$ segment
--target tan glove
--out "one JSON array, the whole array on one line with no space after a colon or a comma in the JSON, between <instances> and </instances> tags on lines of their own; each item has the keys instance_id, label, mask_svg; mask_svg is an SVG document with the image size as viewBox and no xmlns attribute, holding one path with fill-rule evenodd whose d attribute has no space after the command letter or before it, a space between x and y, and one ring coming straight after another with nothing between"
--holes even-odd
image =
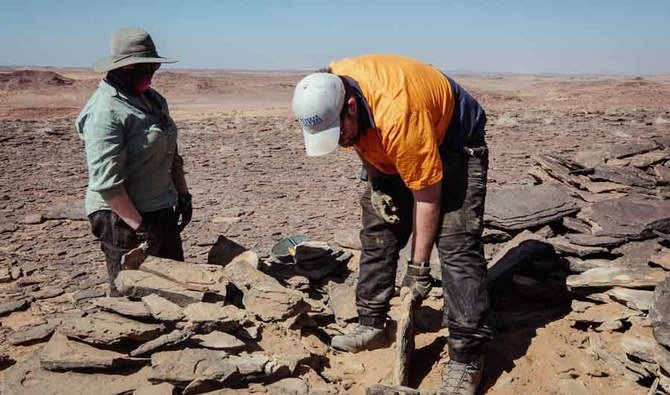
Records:
<instances>
[{"instance_id":1,"label":"tan glove","mask_svg":"<svg viewBox=\"0 0 670 395\"><path fill-rule=\"evenodd\" d=\"M372 189L371 192L371 204L379 214L384 221L389 224L400 224L400 219L397 213L398 209L393 200L391 196L380 191Z\"/></svg>"}]
</instances>

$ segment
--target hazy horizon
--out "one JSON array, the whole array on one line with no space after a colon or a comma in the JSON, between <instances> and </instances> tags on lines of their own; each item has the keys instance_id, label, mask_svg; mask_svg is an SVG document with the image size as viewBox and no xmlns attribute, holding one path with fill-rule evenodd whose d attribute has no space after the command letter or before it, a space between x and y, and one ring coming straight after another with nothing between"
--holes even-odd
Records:
<instances>
[{"instance_id":1,"label":"hazy horizon","mask_svg":"<svg viewBox=\"0 0 670 395\"><path fill-rule=\"evenodd\" d=\"M670 73L670 2L656 1L605 0L551 2L546 0L492 1L419 1L411 3L396 1L373 1L362 3L346 0L335 3L318 1L215 1L209 0L177 1L173 0L137 2L122 0L112 2L75 0L57 3L28 0L3 0L0 4L0 64L10 67L64 67L85 68L108 53L112 32L119 27L136 26L146 28L151 34L161 55L180 60L177 65L166 65L165 69L199 69L253 71L311 71L325 66L332 60L368 53L395 53L416 58L453 73L473 74L558 75L653 75Z\"/></svg>"}]
</instances>

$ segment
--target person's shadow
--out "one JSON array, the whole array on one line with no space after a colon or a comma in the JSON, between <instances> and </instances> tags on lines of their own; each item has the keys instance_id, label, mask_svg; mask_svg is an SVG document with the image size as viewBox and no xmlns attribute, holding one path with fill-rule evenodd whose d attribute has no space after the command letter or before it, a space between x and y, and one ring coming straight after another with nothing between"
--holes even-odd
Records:
<instances>
[{"instance_id":1,"label":"person's shadow","mask_svg":"<svg viewBox=\"0 0 670 395\"><path fill-rule=\"evenodd\" d=\"M491 303L491 325L495 330L494 339L487 345L484 372L479 393L484 393L494 385L503 372L509 371L515 367L515 360L525 355L538 330L549 323L560 319L571 311L570 303L572 296L568 290L565 281L567 274L564 262L555 253L553 247L549 244L535 240L530 240L509 252L507 261L503 263L509 267L504 271L493 271L495 277L489 287ZM447 355L447 338L438 335L432 343L416 350L412 356L410 381L409 386L416 388L432 370L442 357ZM436 311L431 321L438 320L442 313ZM510 259L517 261L514 265L510 264ZM428 331L438 331L435 327Z\"/></svg>"}]
</instances>

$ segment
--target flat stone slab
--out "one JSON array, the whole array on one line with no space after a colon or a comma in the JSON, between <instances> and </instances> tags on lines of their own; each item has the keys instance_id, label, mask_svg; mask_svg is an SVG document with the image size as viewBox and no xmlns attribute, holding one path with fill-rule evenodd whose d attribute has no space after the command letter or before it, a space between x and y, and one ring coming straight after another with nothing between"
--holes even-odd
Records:
<instances>
[{"instance_id":1,"label":"flat stone slab","mask_svg":"<svg viewBox=\"0 0 670 395\"><path fill-rule=\"evenodd\" d=\"M98 374L74 372L53 372L41 369L37 355L24 362L17 364L4 371L5 377L2 389L5 394L96 394L102 395L123 394L129 394L139 387L149 385L148 378L151 371L151 367L144 367L134 373L116 374L112 373Z\"/></svg>"},{"instance_id":2,"label":"flat stone slab","mask_svg":"<svg viewBox=\"0 0 670 395\"><path fill-rule=\"evenodd\" d=\"M553 247L547 243L545 239L528 231L523 231L506 244L496 254L488 263L488 282L492 283L500 279L509 278L529 265L535 259L547 256L554 253Z\"/></svg>"},{"instance_id":3,"label":"flat stone slab","mask_svg":"<svg viewBox=\"0 0 670 395\"><path fill-rule=\"evenodd\" d=\"M164 332L165 328L162 324L151 324L143 323L118 315L105 312L97 312L92 314L80 316L75 316L64 320L60 327L60 332L71 338L74 338L91 344L110 345L116 345L128 340L139 341L147 341L152 340L159 336Z\"/></svg>"},{"instance_id":4,"label":"flat stone slab","mask_svg":"<svg viewBox=\"0 0 670 395\"><path fill-rule=\"evenodd\" d=\"M0 302L0 317L10 314L15 311L23 310L29 308L30 302L26 299L21 299L17 300L9 300Z\"/></svg>"},{"instance_id":5,"label":"flat stone slab","mask_svg":"<svg viewBox=\"0 0 670 395\"><path fill-rule=\"evenodd\" d=\"M18 331L12 334L9 338L9 343L13 345L26 345L45 340L50 337L58 326L60 322L51 322L26 328L22 328Z\"/></svg>"},{"instance_id":6,"label":"flat stone slab","mask_svg":"<svg viewBox=\"0 0 670 395\"><path fill-rule=\"evenodd\" d=\"M266 388L272 393L280 395L307 395L309 392L309 388L306 382L299 378L286 378L267 385Z\"/></svg>"},{"instance_id":7,"label":"flat stone slab","mask_svg":"<svg viewBox=\"0 0 670 395\"><path fill-rule=\"evenodd\" d=\"M670 200L659 200L637 195L630 195L625 197L594 203L584 208L578 213L578 217L592 225L592 234L599 236L609 236L619 238L641 239L654 237L653 230L664 232L670 231Z\"/></svg>"},{"instance_id":8,"label":"flat stone slab","mask_svg":"<svg viewBox=\"0 0 670 395\"><path fill-rule=\"evenodd\" d=\"M214 331L207 334L200 334L192 336L193 341L202 347L221 350L235 350L244 347L245 343L234 336L224 332L218 331Z\"/></svg>"},{"instance_id":9,"label":"flat stone slab","mask_svg":"<svg viewBox=\"0 0 670 395\"><path fill-rule=\"evenodd\" d=\"M649 312L649 318L652 322L653 332L654 336L658 343L662 344L663 346L670 347L670 276L666 276L665 279L658 284L655 290L651 306Z\"/></svg>"},{"instance_id":10,"label":"flat stone slab","mask_svg":"<svg viewBox=\"0 0 670 395\"><path fill-rule=\"evenodd\" d=\"M624 167L597 166L592 173L588 174L589 178L594 181L607 181L630 186L635 186L645 188L653 188L656 184L655 178L644 171L637 168L628 166Z\"/></svg>"},{"instance_id":11,"label":"flat stone slab","mask_svg":"<svg viewBox=\"0 0 670 395\"><path fill-rule=\"evenodd\" d=\"M198 264L186 262L182 262L150 256L142 264L139 269L159 276L165 278L174 282L189 290L219 294L222 298L226 296L226 288L229 282L224 273L222 266L209 264Z\"/></svg>"},{"instance_id":12,"label":"flat stone slab","mask_svg":"<svg viewBox=\"0 0 670 395\"><path fill-rule=\"evenodd\" d=\"M592 247L598 247L613 248L622 244L627 240L619 238L604 236L598 236L587 234L581 234L569 233L565 235L569 242L576 245Z\"/></svg>"},{"instance_id":13,"label":"flat stone slab","mask_svg":"<svg viewBox=\"0 0 670 395\"><path fill-rule=\"evenodd\" d=\"M151 358L153 371L151 377L151 381L156 382L168 382L180 386L185 386L195 380L200 380L204 379L222 382L233 378L238 375L238 370L236 366L226 359L228 355L226 352L206 349L184 349L176 351L166 351L153 354Z\"/></svg>"},{"instance_id":14,"label":"flat stone slab","mask_svg":"<svg viewBox=\"0 0 670 395\"><path fill-rule=\"evenodd\" d=\"M173 395L175 392L175 388L173 384L167 383L159 383L161 384L149 385L140 387L132 393L134 395Z\"/></svg>"},{"instance_id":15,"label":"flat stone slab","mask_svg":"<svg viewBox=\"0 0 670 395\"><path fill-rule=\"evenodd\" d=\"M565 216L576 213L579 209L576 199L571 196L563 186L556 184L542 184L535 186L522 186L514 188L492 189L487 192L486 205L484 219L485 225L506 230L520 230L547 224L560 219Z\"/></svg>"},{"instance_id":16,"label":"flat stone slab","mask_svg":"<svg viewBox=\"0 0 670 395\"><path fill-rule=\"evenodd\" d=\"M654 254L650 258L650 262L663 268L670 271L670 249L664 247L664 249Z\"/></svg>"},{"instance_id":17,"label":"flat stone slab","mask_svg":"<svg viewBox=\"0 0 670 395\"><path fill-rule=\"evenodd\" d=\"M606 292L612 299L621 303L630 308L640 311L646 312L650 309L653 297L653 291L647 290L642 290L626 288L614 288Z\"/></svg>"},{"instance_id":18,"label":"flat stone slab","mask_svg":"<svg viewBox=\"0 0 670 395\"><path fill-rule=\"evenodd\" d=\"M237 257L225 267L225 273L231 283L243 293L243 304L246 310L263 321L272 321L283 320L309 310L309 305L304 301L304 297L301 292L283 287L277 280L258 270L258 256L250 250Z\"/></svg>"},{"instance_id":19,"label":"flat stone slab","mask_svg":"<svg viewBox=\"0 0 670 395\"><path fill-rule=\"evenodd\" d=\"M144 303L152 316L155 320L172 322L181 320L184 316L183 309L176 304L155 294L151 294L142 298L142 303Z\"/></svg>"},{"instance_id":20,"label":"flat stone slab","mask_svg":"<svg viewBox=\"0 0 670 395\"><path fill-rule=\"evenodd\" d=\"M557 251L567 255L575 255L581 257L585 257L607 253L609 250L603 247L585 246L572 243L566 238L562 236L557 236L552 238L547 239L547 242L551 244L555 249Z\"/></svg>"},{"instance_id":21,"label":"flat stone slab","mask_svg":"<svg viewBox=\"0 0 670 395\"><path fill-rule=\"evenodd\" d=\"M245 312L233 305L227 305L223 306L213 303L199 302L188 305L184 310L184 313L186 320L196 323L220 323L233 322L238 323L245 319Z\"/></svg>"},{"instance_id":22,"label":"flat stone slab","mask_svg":"<svg viewBox=\"0 0 670 395\"><path fill-rule=\"evenodd\" d=\"M179 344L185 342L192 336L192 332L189 328L184 330L176 330L158 337L143 344L134 350L130 352L130 355L134 357L147 355L159 349Z\"/></svg>"},{"instance_id":23,"label":"flat stone slab","mask_svg":"<svg viewBox=\"0 0 670 395\"><path fill-rule=\"evenodd\" d=\"M247 250L247 248L228 238L220 234L208 254L208 263L217 265L224 266L231 262L236 257Z\"/></svg>"},{"instance_id":24,"label":"flat stone slab","mask_svg":"<svg viewBox=\"0 0 670 395\"><path fill-rule=\"evenodd\" d=\"M125 366L148 364L150 360L128 357L127 355L113 351L100 349L87 344L71 340L57 332L42 349L39 353L40 364L44 369L52 371L86 370L90 369L101 370Z\"/></svg>"},{"instance_id":25,"label":"flat stone slab","mask_svg":"<svg viewBox=\"0 0 670 395\"><path fill-rule=\"evenodd\" d=\"M346 323L357 318L358 314L356 308L356 302L355 287L356 286L336 283L331 281L328 285L329 300L328 301L329 305L333 312L336 320L341 325L346 326Z\"/></svg>"},{"instance_id":26,"label":"flat stone slab","mask_svg":"<svg viewBox=\"0 0 670 395\"><path fill-rule=\"evenodd\" d=\"M580 274L568 276L566 280L566 284L570 289L585 288L619 287L632 288L652 288L665 278L666 273L660 269L648 268L606 267L601 267L588 270Z\"/></svg>"},{"instance_id":27,"label":"flat stone slab","mask_svg":"<svg viewBox=\"0 0 670 395\"><path fill-rule=\"evenodd\" d=\"M98 298L91 301L93 305L100 307L101 309L129 317L144 319L153 317L144 303L137 301L131 301L125 298L117 297L104 297L102 298Z\"/></svg>"},{"instance_id":28,"label":"flat stone slab","mask_svg":"<svg viewBox=\"0 0 670 395\"><path fill-rule=\"evenodd\" d=\"M204 296L204 292L190 290L175 282L145 271L137 270L124 270L120 272L115 281L115 285L121 294L130 298L137 299L153 294L160 296L180 306L184 307L189 304L201 301Z\"/></svg>"},{"instance_id":29,"label":"flat stone slab","mask_svg":"<svg viewBox=\"0 0 670 395\"><path fill-rule=\"evenodd\" d=\"M85 209L85 201L82 199L56 205L44 213L42 217L47 220L53 220L62 219L86 221L88 220Z\"/></svg>"}]
</instances>

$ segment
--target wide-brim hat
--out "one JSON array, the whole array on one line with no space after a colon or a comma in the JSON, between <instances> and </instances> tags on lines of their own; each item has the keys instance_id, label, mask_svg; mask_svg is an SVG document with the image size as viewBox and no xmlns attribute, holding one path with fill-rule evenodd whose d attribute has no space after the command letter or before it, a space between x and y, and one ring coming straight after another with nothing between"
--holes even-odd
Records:
<instances>
[{"instance_id":1,"label":"wide-brim hat","mask_svg":"<svg viewBox=\"0 0 670 395\"><path fill-rule=\"evenodd\" d=\"M148 32L142 29L136 28L120 28L113 35L110 55L100 59L92 65L93 69L97 72L104 72L132 64L145 63L175 63L178 61L159 56L152 39Z\"/></svg>"}]
</instances>

